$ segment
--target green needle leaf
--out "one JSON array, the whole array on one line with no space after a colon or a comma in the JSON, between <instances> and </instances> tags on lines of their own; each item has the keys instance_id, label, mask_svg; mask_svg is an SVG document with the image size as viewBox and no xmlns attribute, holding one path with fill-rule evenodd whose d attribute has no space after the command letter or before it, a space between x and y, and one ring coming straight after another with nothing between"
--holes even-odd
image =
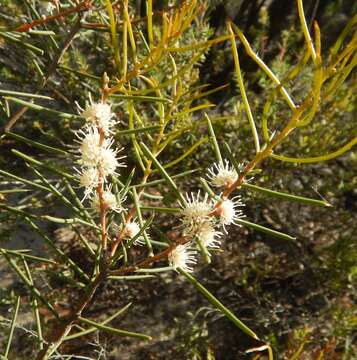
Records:
<instances>
[{"instance_id":1,"label":"green needle leaf","mask_svg":"<svg viewBox=\"0 0 357 360\"><path fill-rule=\"evenodd\" d=\"M150 131L160 129L160 126L158 125L153 125L155 126L151 126L139 128L134 129L124 130L116 132L116 137L121 136L130 135L138 133L146 133Z\"/></svg>"},{"instance_id":2,"label":"green needle leaf","mask_svg":"<svg viewBox=\"0 0 357 360\"><path fill-rule=\"evenodd\" d=\"M32 255L26 253L21 251L21 252L13 250L8 249L0 248L0 252L5 252L11 255L17 256L21 258L27 258L36 261L52 264L56 264L57 263L53 260L48 259Z\"/></svg>"},{"instance_id":3,"label":"green needle leaf","mask_svg":"<svg viewBox=\"0 0 357 360\"><path fill-rule=\"evenodd\" d=\"M216 136L213 128L212 123L208 115L205 112L205 117L207 121L209 133L210 133L210 139L212 143L213 148L216 156L216 158L219 163L223 163L223 160L221 154Z\"/></svg>"},{"instance_id":4,"label":"green needle leaf","mask_svg":"<svg viewBox=\"0 0 357 360\"><path fill-rule=\"evenodd\" d=\"M60 249L59 249L47 235L32 221L29 218L25 217L24 219L28 222L35 232L39 234L50 248L62 259L64 259L66 263L68 263L71 268L79 275L88 281L89 281L89 279L88 275L84 273L82 269L70 258Z\"/></svg>"},{"instance_id":5,"label":"green needle leaf","mask_svg":"<svg viewBox=\"0 0 357 360\"><path fill-rule=\"evenodd\" d=\"M0 89L0 95L11 95L27 97L33 98L37 98L49 100L54 100L51 97L34 93L26 93L17 91L13 91L4 89Z\"/></svg>"},{"instance_id":6,"label":"green needle leaf","mask_svg":"<svg viewBox=\"0 0 357 360\"><path fill-rule=\"evenodd\" d=\"M236 222L241 225L248 227L261 232L265 233L274 237L286 240L295 240L296 238L284 233L265 227L245 220L239 219Z\"/></svg>"},{"instance_id":7,"label":"green needle leaf","mask_svg":"<svg viewBox=\"0 0 357 360\"><path fill-rule=\"evenodd\" d=\"M243 78L240 66L239 56L235 39L235 36L231 27L231 21L227 25L229 31L231 35L231 45L232 51L235 67L235 71L237 78L237 80L242 98L245 110L251 129L256 151L256 153L260 153L260 145L259 138L252 112L249 103L247 95L245 90Z\"/></svg>"},{"instance_id":8,"label":"green needle leaf","mask_svg":"<svg viewBox=\"0 0 357 360\"><path fill-rule=\"evenodd\" d=\"M5 96L4 99L17 103L17 104L25 106L35 111L40 112L44 112L53 114L61 118L68 119L81 119L81 116L67 113L55 110L27 101L13 97L9 97Z\"/></svg>"},{"instance_id":9,"label":"green needle leaf","mask_svg":"<svg viewBox=\"0 0 357 360\"><path fill-rule=\"evenodd\" d=\"M331 207L332 205L326 201L308 198L296 195L289 194L276 191L264 188L259 186L246 183L241 185L243 186L242 187L250 190L260 192L265 195L272 197L275 197L297 202L303 203L309 205L314 205L324 207Z\"/></svg>"},{"instance_id":10,"label":"green needle leaf","mask_svg":"<svg viewBox=\"0 0 357 360\"><path fill-rule=\"evenodd\" d=\"M150 187L155 186L161 184L165 182L165 179L161 179L159 180L155 180L150 182L142 183L135 185L130 186L132 187L138 188L145 187ZM201 170L199 169L193 169L195 170L190 170L174 175L171 176L172 179L174 179L187 176L197 172Z\"/></svg>"},{"instance_id":11,"label":"green needle leaf","mask_svg":"<svg viewBox=\"0 0 357 360\"><path fill-rule=\"evenodd\" d=\"M79 320L87 324L95 327L100 330L116 335L127 337L140 338L138 339L146 340L150 340L153 338L149 336L144 334L126 331L106 326L88 319L80 316Z\"/></svg>"},{"instance_id":12,"label":"green needle leaf","mask_svg":"<svg viewBox=\"0 0 357 360\"><path fill-rule=\"evenodd\" d=\"M39 348L42 349L43 347L43 339L41 322L39 309L38 305L37 298L33 297L32 301L31 301L35 319L37 329L37 333L39 342ZM31 284L34 285L33 279L29 268L27 262L23 258L23 263L25 268L26 274Z\"/></svg>"},{"instance_id":13,"label":"green needle leaf","mask_svg":"<svg viewBox=\"0 0 357 360\"><path fill-rule=\"evenodd\" d=\"M58 320L59 316L56 311L54 307L42 296L39 290L35 287L34 287L32 283L19 267L13 259L5 252L0 251L3 255L7 261L8 263L21 279L29 289L32 294L42 302Z\"/></svg>"},{"instance_id":14,"label":"green needle leaf","mask_svg":"<svg viewBox=\"0 0 357 360\"><path fill-rule=\"evenodd\" d=\"M114 280L123 280L127 281L134 280L141 280L150 278L154 278L156 276L152 275L149 275L150 274L146 275L138 275L122 276L118 276L112 275L114 276L109 276L109 279Z\"/></svg>"},{"instance_id":15,"label":"green needle leaf","mask_svg":"<svg viewBox=\"0 0 357 360\"><path fill-rule=\"evenodd\" d=\"M0 37L6 38L5 39L16 43L20 46L22 46L30 50L39 54L40 55L44 55L44 51L41 49L23 41L23 39L20 39L14 36L14 34L10 32L5 32L1 31L0 33Z\"/></svg>"},{"instance_id":16,"label":"green needle leaf","mask_svg":"<svg viewBox=\"0 0 357 360\"><path fill-rule=\"evenodd\" d=\"M128 310L132 303L129 303L108 318L100 323L98 324L103 325L105 325L116 318L122 314L127 310ZM77 338L82 336L87 335L94 332L98 330L98 328L96 327L92 327L88 329L65 337L65 340L69 340Z\"/></svg>"},{"instance_id":17,"label":"green needle leaf","mask_svg":"<svg viewBox=\"0 0 357 360\"><path fill-rule=\"evenodd\" d=\"M198 141L192 146L183 154L174 160L169 163L165 164L164 167L166 169L173 166L177 164L183 160L188 156L198 147L202 144L208 141L208 138L206 137L204 138L203 138Z\"/></svg>"},{"instance_id":18,"label":"green needle leaf","mask_svg":"<svg viewBox=\"0 0 357 360\"><path fill-rule=\"evenodd\" d=\"M143 228L144 224L142 216L140 207L139 198L138 196L135 188L133 188L133 194L134 204L139 222L140 228ZM143 235L145 242L146 246L148 250L148 256L154 256L152 246L149 238L145 230L143 231Z\"/></svg>"},{"instance_id":19,"label":"green needle leaf","mask_svg":"<svg viewBox=\"0 0 357 360\"><path fill-rule=\"evenodd\" d=\"M177 270L184 276L188 279L190 283L194 285L199 292L214 306L218 309L230 320L239 328L245 333L255 339L259 339L257 335L248 327L240 320L227 308L212 294L201 284L191 275L179 267Z\"/></svg>"},{"instance_id":20,"label":"green needle leaf","mask_svg":"<svg viewBox=\"0 0 357 360\"><path fill-rule=\"evenodd\" d=\"M159 97L151 96L130 95L124 95L114 94L110 94L109 97L111 97L122 100L129 100L143 102L156 102L167 103L171 103L172 101L171 99Z\"/></svg>"},{"instance_id":21,"label":"green needle leaf","mask_svg":"<svg viewBox=\"0 0 357 360\"><path fill-rule=\"evenodd\" d=\"M47 191L50 191L50 189L42 185L38 184L34 182L20 177L2 170L0 168L0 175L2 175L4 176L12 179L18 181L35 188Z\"/></svg>"},{"instance_id":22,"label":"green needle leaf","mask_svg":"<svg viewBox=\"0 0 357 360\"><path fill-rule=\"evenodd\" d=\"M15 139L26 143L32 146L40 149L49 152L61 155L68 155L68 152L64 151L64 150L52 147L32 140L17 134L11 132L7 132L6 135Z\"/></svg>"},{"instance_id":23,"label":"green needle leaf","mask_svg":"<svg viewBox=\"0 0 357 360\"><path fill-rule=\"evenodd\" d=\"M169 208L163 207L145 206L140 206L141 210L145 211L149 211L165 213L178 213L181 211L180 208Z\"/></svg>"},{"instance_id":24,"label":"green needle leaf","mask_svg":"<svg viewBox=\"0 0 357 360\"><path fill-rule=\"evenodd\" d=\"M8 357L10 350L12 340L17 318L20 302L20 296L18 296L14 310L10 328L9 334L5 351L4 356L5 358L9 358Z\"/></svg>"},{"instance_id":25,"label":"green needle leaf","mask_svg":"<svg viewBox=\"0 0 357 360\"><path fill-rule=\"evenodd\" d=\"M63 171L57 167L52 166L35 159L15 149L11 149L11 151L12 153L28 162L38 166L43 167L51 171L59 174L69 179L73 179L76 177Z\"/></svg>"}]
</instances>

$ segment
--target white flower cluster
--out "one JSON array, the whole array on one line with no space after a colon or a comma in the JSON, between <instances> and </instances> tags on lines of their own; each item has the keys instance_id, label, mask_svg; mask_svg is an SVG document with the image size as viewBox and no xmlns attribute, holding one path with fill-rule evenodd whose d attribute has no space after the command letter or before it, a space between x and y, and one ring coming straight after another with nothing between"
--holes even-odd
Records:
<instances>
[{"instance_id":1,"label":"white flower cluster","mask_svg":"<svg viewBox=\"0 0 357 360\"><path fill-rule=\"evenodd\" d=\"M124 237L126 237L132 239L136 237L137 237L135 241L134 240L134 245L138 245L141 246L146 244L145 239L143 235L137 236L140 232L141 231L140 226L135 219L127 223L124 229L125 230ZM146 237L149 237L148 233L147 235L146 233Z\"/></svg>"},{"instance_id":2,"label":"white flower cluster","mask_svg":"<svg viewBox=\"0 0 357 360\"><path fill-rule=\"evenodd\" d=\"M224 187L231 186L238 178L238 174L234 167L230 165L229 161L225 159L221 162L213 164L212 168L209 168L207 172L207 176L212 186L219 187ZM241 169L242 165L239 165L239 169Z\"/></svg>"},{"instance_id":3,"label":"white flower cluster","mask_svg":"<svg viewBox=\"0 0 357 360\"><path fill-rule=\"evenodd\" d=\"M188 272L193 272L193 269L191 265L195 265L197 263L196 256L196 251L192 249L190 249L190 243L187 243L183 245L179 245L169 254L168 258L170 266L171 266L176 269L180 268Z\"/></svg>"},{"instance_id":4,"label":"white flower cluster","mask_svg":"<svg viewBox=\"0 0 357 360\"><path fill-rule=\"evenodd\" d=\"M84 198L91 196L92 208L99 212L100 210L100 203L97 188L100 183L105 184L108 176L116 173L116 168L126 166L118 161L124 157L118 157L118 153L122 150L113 149L114 139L109 136L113 127L117 123L114 119L115 115L111 110L111 106L103 102L94 103L90 97L90 104L82 111L82 115L86 121L84 128L76 132L78 138L80 143L79 151L80 155L79 163L81 166L81 170L77 170L79 173L79 184L85 188L84 194ZM109 186L105 186L103 193L103 204L107 210L121 211L121 205Z\"/></svg>"},{"instance_id":5,"label":"white flower cluster","mask_svg":"<svg viewBox=\"0 0 357 360\"><path fill-rule=\"evenodd\" d=\"M180 267L188 272L193 270L190 265L196 263L195 257L196 251L192 249L194 240L198 239L208 250L220 248L222 232L220 230L221 226L226 234L227 232L226 226L233 224L239 226L237 222L240 218L244 217L243 212L237 208L244 206L239 195L231 199L223 198L215 205L206 192L202 197L199 190L197 194L186 194L185 204L181 204L181 221L184 228L184 235L191 239L184 245L179 245L170 253L169 260L170 266L176 269ZM226 159L222 162L216 163L207 171L207 176L211 185L215 187L227 188L236 182L239 175Z\"/></svg>"},{"instance_id":6,"label":"white flower cluster","mask_svg":"<svg viewBox=\"0 0 357 360\"><path fill-rule=\"evenodd\" d=\"M135 219L131 219L131 220L124 224L118 225L115 223L113 223L113 228L114 234L121 234L122 237L127 240L135 238L134 245L138 245L141 246L145 244L145 239L143 235L137 236L140 232L141 230L140 226L136 220Z\"/></svg>"}]
</instances>

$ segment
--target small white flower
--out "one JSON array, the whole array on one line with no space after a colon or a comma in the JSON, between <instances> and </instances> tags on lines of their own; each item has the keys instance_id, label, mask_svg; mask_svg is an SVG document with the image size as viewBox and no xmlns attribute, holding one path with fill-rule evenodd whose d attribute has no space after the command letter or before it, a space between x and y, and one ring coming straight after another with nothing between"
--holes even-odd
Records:
<instances>
[{"instance_id":1,"label":"small white flower","mask_svg":"<svg viewBox=\"0 0 357 360\"><path fill-rule=\"evenodd\" d=\"M76 134L80 141L80 158L79 162L82 166L91 167L98 167L102 168L104 176L115 174L116 167L123 167L126 165L118 161L126 156L124 156L117 158L117 153L123 149L117 150L110 149L114 142L114 140L110 138L105 138L100 146L100 135L98 129L93 127L89 127L86 132L79 130Z\"/></svg>"},{"instance_id":2,"label":"small white flower","mask_svg":"<svg viewBox=\"0 0 357 360\"><path fill-rule=\"evenodd\" d=\"M206 222L202 224L197 233L197 236L204 246L208 248L216 249L220 248L221 244L221 242L218 238L223 234L220 232L215 230L213 224L210 222Z\"/></svg>"},{"instance_id":3,"label":"small white flower","mask_svg":"<svg viewBox=\"0 0 357 360\"><path fill-rule=\"evenodd\" d=\"M193 193L189 194L186 194L186 200L185 204L181 204L182 209L181 212L182 217L181 220L184 226L188 226L188 232L193 231L196 227L198 225L208 220L210 214L213 210L213 206L212 201L208 199L208 195L206 192L202 200L200 198L200 191L198 191L197 196Z\"/></svg>"},{"instance_id":4,"label":"small white flower","mask_svg":"<svg viewBox=\"0 0 357 360\"><path fill-rule=\"evenodd\" d=\"M113 118L116 114L112 113L110 105L101 102L97 103L93 103L90 98L90 103L82 113L81 115L85 118L87 123L102 129L105 133L109 133L112 126L116 123Z\"/></svg>"},{"instance_id":5,"label":"small white flower","mask_svg":"<svg viewBox=\"0 0 357 360\"><path fill-rule=\"evenodd\" d=\"M109 209L114 211L119 212L122 210L121 204L117 202L116 196L112 193L110 189L107 189L103 191L103 199L106 209ZM100 212L100 202L98 193L95 193L95 194L92 199L92 208L98 212Z\"/></svg>"},{"instance_id":6,"label":"small white flower","mask_svg":"<svg viewBox=\"0 0 357 360\"><path fill-rule=\"evenodd\" d=\"M105 176L115 174L115 171L117 167L123 167L127 166L123 163L120 163L119 160L125 158L125 156L118 158L117 157L117 153L123 149L118 150L114 150L109 147L105 147L101 149L99 163L103 171L103 175ZM112 146L112 141L108 144Z\"/></svg>"},{"instance_id":7,"label":"small white flower","mask_svg":"<svg viewBox=\"0 0 357 360\"><path fill-rule=\"evenodd\" d=\"M225 225L235 224L236 226L235 222L239 219L244 217L243 212L240 210L235 209L240 206L244 206L245 205L241 202L241 198L238 196L232 199L226 199L221 202L218 206L215 212L219 216L219 220L223 227L226 233Z\"/></svg>"},{"instance_id":8,"label":"small white flower","mask_svg":"<svg viewBox=\"0 0 357 360\"><path fill-rule=\"evenodd\" d=\"M98 185L99 178L99 174L98 169L94 167L90 167L90 168L83 169L82 172L78 171L80 175L79 179L80 185L80 186L85 187L85 194L84 198L86 198Z\"/></svg>"},{"instance_id":9,"label":"small white flower","mask_svg":"<svg viewBox=\"0 0 357 360\"><path fill-rule=\"evenodd\" d=\"M102 146L108 144L99 145L100 139L100 135L97 128L92 127L87 129L87 133L80 129L76 134L81 141L81 143L79 151L81 156L80 162L82 166L94 167L98 164L101 154Z\"/></svg>"},{"instance_id":10,"label":"small white flower","mask_svg":"<svg viewBox=\"0 0 357 360\"><path fill-rule=\"evenodd\" d=\"M115 173L115 169L119 166L119 163L116 157L116 151L110 148L102 148L100 154L99 166L103 169L104 176L108 175L113 174Z\"/></svg>"},{"instance_id":11,"label":"small white flower","mask_svg":"<svg viewBox=\"0 0 357 360\"><path fill-rule=\"evenodd\" d=\"M126 224L125 229L125 236L129 237L130 238L134 238L140 231L140 227L138 223L134 220L133 220Z\"/></svg>"},{"instance_id":12,"label":"small white flower","mask_svg":"<svg viewBox=\"0 0 357 360\"><path fill-rule=\"evenodd\" d=\"M207 177L208 177L211 184L216 187L226 187L232 185L238 178L238 174L234 167L230 165L229 160L224 160L223 162L215 163L212 167L208 169L207 173ZM240 164L240 169L242 166Z\"/></svg>"},{"instance_id":13,"label":"small white flower","mask_svg":"<svg viewBox=\"0 0 357 360\"><path fill-rule=\"evenodd\" d=\"M119 225L115 224L115 223L112 225L114 233L117 235L115 236L120 236L125 238L132 239L136 237L140 231L140 226L136 221L135 219L129 222L125 225L123 230L123 224ZM140 235L134 242L135 245L145 245L145 241L144 237Z\"/></svg>"},{"instance_id":14,"label":"small white flower","mask_svg":"<svg viewBox=\"0 0 357 360\"><path fill-rule=\"evenodd\" d=\"M174 268L174 269L181 268L185 271L189 272L193 272L193 268L189 265L195 265L197 262L196 257L197 253L195 250L189 249L190 247L190 243L187 243L183 245L179 245L174 249L172 250L168 257L168 259L170 266Z\"/></svg>"},{"instance_id":15,"label":"small white flower","mask_svg":"<svg viewBox=\"0 0 357 360\"><path fill-rule=\"evenodd\" d=\"M117 158L119 150L110 148L114 145L114 139L107 136L110 132L110 128L115 124L114 116L109 105L103 102L94 103L89 95L90 104L84 110L77 104L79 109L86 120L87 124L84 129L76 132L80 144L79 149L80 158L78 161L82 168L79 172L80 176L80 185L85 187L84 199L93 192L94 188L101 183L105 183L107 176L115 174L116 167L126 166L118 161L124 157ZM103 203L106 209L110 209L116 211L122 211L121 205L117 203L116 196L111 193L110 189L103 190ZM100 211L100 203L98 193L92 196L92 206L96 211Z\"/></svg>"}]
</instances>

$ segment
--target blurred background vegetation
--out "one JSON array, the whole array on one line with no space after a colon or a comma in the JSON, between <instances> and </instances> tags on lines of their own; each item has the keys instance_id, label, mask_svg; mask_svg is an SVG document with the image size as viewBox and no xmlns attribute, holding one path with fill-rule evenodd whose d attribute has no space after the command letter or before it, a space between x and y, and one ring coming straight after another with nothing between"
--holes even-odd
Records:
<instances>
[{"instance_id":1,"label":"blurred background vegetation","mask_svg":"<svg viewBox=\"0 0 357 360\"><path fill-rule=\"evenodd\" d=\"M356 333L357 221L357 154L351 151L339 158L318 164L305 165L279 162L270 158L261 165L261 174L256 175L255 183L273 189L311 197L322 197L332 204L332 208L315 207L273 199L243 190L247 218L252 221L292 235L297 239L289 242L243 228L233 229L225 241L224 250L215 256L211 265L202 265L195 275L226 305L265 340L272 344L277 359L357 359ZM65 344L65 353L103 359L254 359L245 350L256 345L212 308L188 283L173 274L149 280L107 286L100 291L88 315L103 313L132 301L135 310L119 320L120 327L136 329L155 335L154 341L149 343L112 337L107 334L88 336L86 342L73 340ZM50 67L75 25L74 17L55 21L38 28L55 32L47 35L33 33L10 36L6 31L43 15L48 16L51 10L47 2L31 0L0 0L0 90L34 93L41 88L40 93L52 99L36 99L36 104L66 113L76 113L76 101L83 105L89 91L98 90L98 80L105 70L110 76L116 73L107 30L93 32L89 25L76 34L62 60L41 89L42 76ZM225 23L228 17L241 28L262 59L283 79L291 67L301 60L304 41L294 1L278 0L213 0L204 2L202 13L180 41L184 44L198 43L225 33ZM216 104L211 113L218 141L228 143L242 163L251 158L254 150L233 72L234 66L229 42L224 42L212 47L201 56L198 66L191 66L184 86L188 90L206 84L206 90L225 87L206 96L203 102ZM281 146L280 152L292 156L315 156L331 152L343 145L357 131L355 77L353 73L336 93L325 101L310 127L299 131ZM58 118L56 113L38 113L30 109L14 125L12 130L36 141L59 147L74 142L71 129L80 127L77 119ZM327 55L331 46L356 11L357 3L350 0L304 0L305 12L311 28L314 20L319 23L322 35L322 54ZM0 142L0 168L20 175L28 172L23 162L10 153L13 147L42 160L55 161L66 168L71 160L54 156L5 136ZM252 108L259 122L271 85L244 52L240 51L241 63ZM41 247L26 226L5 212L0 212L0 247L33 247L41 255ZM0 333L6 333L8 313L17 295L28 296L27 291L17 279L12 278L5 263L0 261L1 284L0 313ZM183 127L197 120L198 126L171 146L165 155L168 162L189 148L204 136L205 128L199 125L199 115L188 114L179 122ZM172 168L172 172L207 168L214 160L209 143L202 143L200 149ZM28 359L31 355L31 322L24 312L18 333L15 359ZM64 210L53 197L32 193L20 199L22 208L35 210L51 206L59 216ZM52 224L46 231L57 234L58 243L74 259L81 262L81 253L72 235ZM4 96L0 94L0 126L2 131L21 105ZM311 69L307 65L297 80L286 85L297 101L308 92L304 85L311 76ZM55 294L65 290L65 283L53 268L50 276L40 274L46 284ZM138 24L146 13L144 0L133 0L129 2ZM288 108L271 109L272 126L279 127L280 120L287 117ZM154 1L154 13L177 6L174 1ZM150 108L143 103L137 108L147 125L152 115ZM117 101L116 113L127 124L125 101ZM175 53L175 61L180 64L189 63L192 53ZM83 14L82 24L89 24L100 18L100 13ZM130 149L130 137L120 137L119 142ZM0 191L0 201L16 195ZM163 216L161 226L170 228L171 222ZM64 2L62 10L77 4L69 0ZM162 72L171 71L170 64L163 64ZM0 184L5 189L9 180L3 177ZM128 170L134 163L134 158L128 157ZM195 185L190 179L186 179L187 189ZM33 47L29 49L27 39Z\"/></svg>"}]
</instances>

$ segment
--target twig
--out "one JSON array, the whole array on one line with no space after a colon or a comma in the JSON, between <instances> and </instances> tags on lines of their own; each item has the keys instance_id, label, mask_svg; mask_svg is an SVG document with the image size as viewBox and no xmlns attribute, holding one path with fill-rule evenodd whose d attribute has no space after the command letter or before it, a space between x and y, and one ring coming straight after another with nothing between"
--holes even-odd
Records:
<instances>
[{"instance_id":1,"label":"twig","mask_svg":"<svg viewBox=\"0 0 357 360\"><path fill-rule=\"evenodd\" d=\"M20 32L26 32L35 27L52 21L69 15L76 12L79 13L79 12L89 10L92 6L91 0L86 0L74 7L66 10L62 12L55 15L44 18L38 19L30 23L27 23L20 26L13 31Z\"/></svg>"},{"instance_id":2,"label":"twig","mask_svg":"<svg viewBox=\"0 0 357 360\"><path fill-rule=\"evenodd\" d=\"M94 294L101 283L106 279L107 275L107 268L105 264L104 265L94 281L90 286L88 291L80 300L79 304L76 309L72 313L69 319L65 322L52 334L47 338L48 343L43 350L38 353L36 360L41 360L48 359L51 355L62 343L71 330L74 323L81 316L82 312L91 300Z\"/></svg>"}]
</instances>

